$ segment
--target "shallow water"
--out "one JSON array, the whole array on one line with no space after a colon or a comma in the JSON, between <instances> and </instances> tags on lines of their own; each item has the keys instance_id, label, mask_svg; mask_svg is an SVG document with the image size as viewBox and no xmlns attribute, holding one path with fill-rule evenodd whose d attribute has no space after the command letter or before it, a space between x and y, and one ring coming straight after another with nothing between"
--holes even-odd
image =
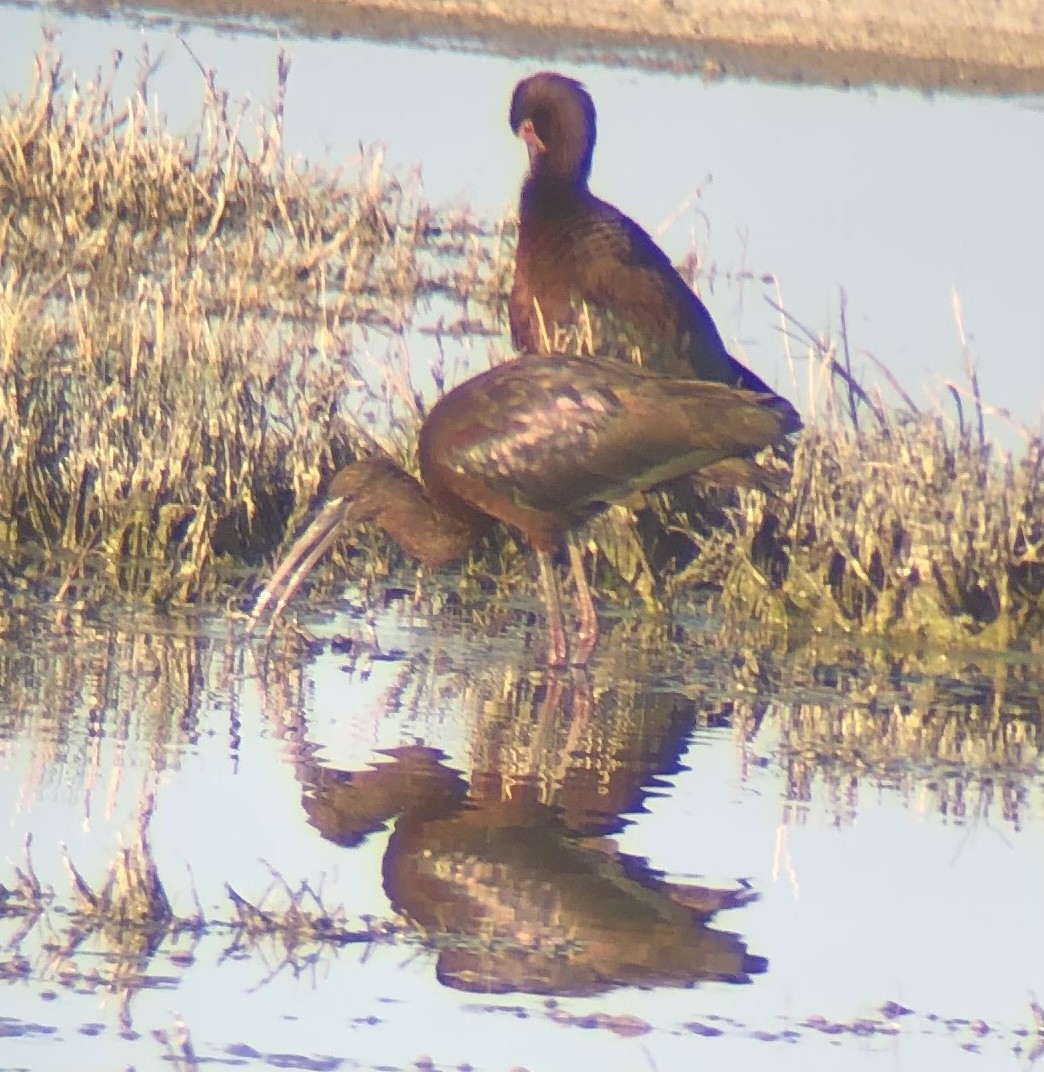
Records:
<instances>
[{"instance_id":1,"label":"shallow water","mask_svg":"<svg viewBox=\"0 0 1044 1072\"><path fill-rule=\"evenodd\" d=\"M487 616L416 605L395 590L381 611L365 611L357 596L306 623L320 640L308 651L275 643L263 668L224 618L88 617L44 607L5 615L0 712L0 854L9 861L0 882L12 887L27 833L37 876L58 895L38 919L0 908L3 1067L77 1068L156 1067L182 1023L199 1060L314 1068L412 1068L427 1055L437 1068L681 1068L706 1059L735 1066L954 1068L973 1063L1022 1069L1037 1043L1028 993L1044 994L1044 883L1040 665L816 645L791 648L765 637L724 635L715 622L617 619L589 674L549 676L539 668L544 636L523 607ZM205 916L202 930L160 934L155 952L77 920L60 844L95 891L148 805L155 867L177 917ZM310 886L358 941L324 941L238 934L226 885L274 916L288 905L282 884Z\"/></svg>"}]
</instances>

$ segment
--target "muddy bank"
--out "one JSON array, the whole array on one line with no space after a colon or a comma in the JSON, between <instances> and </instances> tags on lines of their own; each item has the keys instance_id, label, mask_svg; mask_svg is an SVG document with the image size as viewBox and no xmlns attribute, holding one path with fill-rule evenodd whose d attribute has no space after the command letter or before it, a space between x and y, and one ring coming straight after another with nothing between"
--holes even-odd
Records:
<instances>
[{"instance_id":1,"label":"muddy bank","mask_svg":"<svg viewBox=\"0 0 1044 1072\"><path fill-rule=\"evenodd\" d=\"M630 63L719 77L727 74L797 82L822 82L839 85L877 83L981 93L1044 92L1044 8L1034 0L928 0L898 13L884 0L646 0L638 5L618 0L592 0L582 5L550 5L533 0L498 3L494 0L381 0L253 0L248 6L237 0L169 0L148 6L150 14L179 14L241 24L249 20L291 25L296 32L321 36L344 34L368 38L453 44L551 60L574 59ZM89 1L68 6L97 13L110 9Z\"/></svg>"}]
</instances>

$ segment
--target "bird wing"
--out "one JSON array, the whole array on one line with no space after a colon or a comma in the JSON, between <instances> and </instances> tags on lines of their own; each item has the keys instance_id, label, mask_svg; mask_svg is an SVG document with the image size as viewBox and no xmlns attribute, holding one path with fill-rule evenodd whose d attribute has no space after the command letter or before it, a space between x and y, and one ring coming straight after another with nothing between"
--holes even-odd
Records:
<instances>
[{"instance_id":1,"label":"bird wing","mask_svg":"<svg viewBox=\"0 0 1044 1072\"><path fill-rule=\"evenodd\" d=\"M558 356L550 358L522 358L483 374L443 400L439 424L450 430L439 444L429 444L426 453L437 460L440 478L481 509L518 525L519 511L554 517L561 529L597 505L619 501L727 457L763 447L781 437L784 421L762 396L712 383L672 379L616 362Z\"/></svg>"},{"instance_id":2,"label":"bird wing","mask_svg":"<svg viewBox=\"0 0 1044 1072\"><path fill-rule=\"evenodd\" d=\"M769 391L768 385L729 354L708 309L680 275L661 248L640 225L612 205L590 195L587 210L576 225L584 231L584 244L592 251L577 275L577 289L587 301L612 318L631 323L642 333L643 357L647 350L650 367L672 369L657 349L674 354L688 365L687 375L757 391Z\"/></svg>"},{"instance_id":3,"label":"bird wing","mask_svg":"<svg viewBox=\"0 0 1044 1072\"><path fill-rule=\"evenodd\" d=\"M584 300L606 327L604 344L615 350L619 341L640 347L644 365L667 374L709 380L766 392L769 386L729 354L710 314L650 235L628 216L586 191L553 191L537 185L523 204L523 227L516 259L516 276L508 309L515 345L538 349L540 340L534 324L533 299L539 302L545 321L569 322L570 300Z\"/></svg>"}]
</instances>

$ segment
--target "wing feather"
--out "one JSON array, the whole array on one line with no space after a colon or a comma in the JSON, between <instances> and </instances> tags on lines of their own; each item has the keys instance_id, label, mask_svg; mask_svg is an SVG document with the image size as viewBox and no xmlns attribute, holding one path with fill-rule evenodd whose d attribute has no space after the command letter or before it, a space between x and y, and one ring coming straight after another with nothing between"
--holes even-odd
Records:
<instances>
[{"instance_id":1,"label":"wing feather","mask_svg":"<svg viewBox=\"0 0 1044 1072\"><path fill-rule=\"evenodd\" d=\"M597 505L618 501L731 456L756 450L778 439L788 430L772 398L710 382L671 379L621 363L581 357L520 358L484 374L442 400L442 417L428 424L444 430L438 443L429 442L421 453L438 472L424 477L467 492L470 501L500 517L496 503L509 503L519 510L555 515L567 522Z\"/></svg>"}]
</instances>

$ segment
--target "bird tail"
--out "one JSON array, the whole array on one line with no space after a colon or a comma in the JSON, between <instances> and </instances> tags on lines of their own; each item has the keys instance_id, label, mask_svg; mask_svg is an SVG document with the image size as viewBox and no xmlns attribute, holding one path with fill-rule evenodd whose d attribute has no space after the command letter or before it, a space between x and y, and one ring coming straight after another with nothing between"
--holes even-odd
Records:
<instances>
[{"instance_id":1,"label":"bird tail","mask_svg":"<svg viewBox=\"0 0 1044 1072\"><path fill-rule=\"evenodd\" d=\"M731 457L724 458L701 469L696 475L696 482L701 485L710 485L720 488L755 488L773 496L778 496L786 490L790 482L790 471L786 468L772 468L760 463L752 457Z\"/></svg>"},{"instance_id":2,"label":"bird tail","mask_svg":"<svg viewBox=\"0 0 1044 1072\"><path fill-rule=\"evenodd\" d=\"M786 490L790 481L789 463L794 444L786 441L785 437L800 430L803 426L800 415L789 401L766 388L766 392L758 392L758 402L779 420L777 438L772 444L775 466L757 460L749 454L723 458L701 469L696 478L698 483L725 488L749 487L759 489L772 496L778 496Z\"/></svg>"},{"instance_id":3,"label":"bird tail","mask_svg":"<svg viewBox=\"0 0 1044 1072\"><path fill-rule=\"evenodd\" d=\"M792 404L786 399L772 392L764 398L764 405L780 418L780 435L784 436L799 431L803 428L803 423L799 414Z\"/></svg>"}]
</instances>

